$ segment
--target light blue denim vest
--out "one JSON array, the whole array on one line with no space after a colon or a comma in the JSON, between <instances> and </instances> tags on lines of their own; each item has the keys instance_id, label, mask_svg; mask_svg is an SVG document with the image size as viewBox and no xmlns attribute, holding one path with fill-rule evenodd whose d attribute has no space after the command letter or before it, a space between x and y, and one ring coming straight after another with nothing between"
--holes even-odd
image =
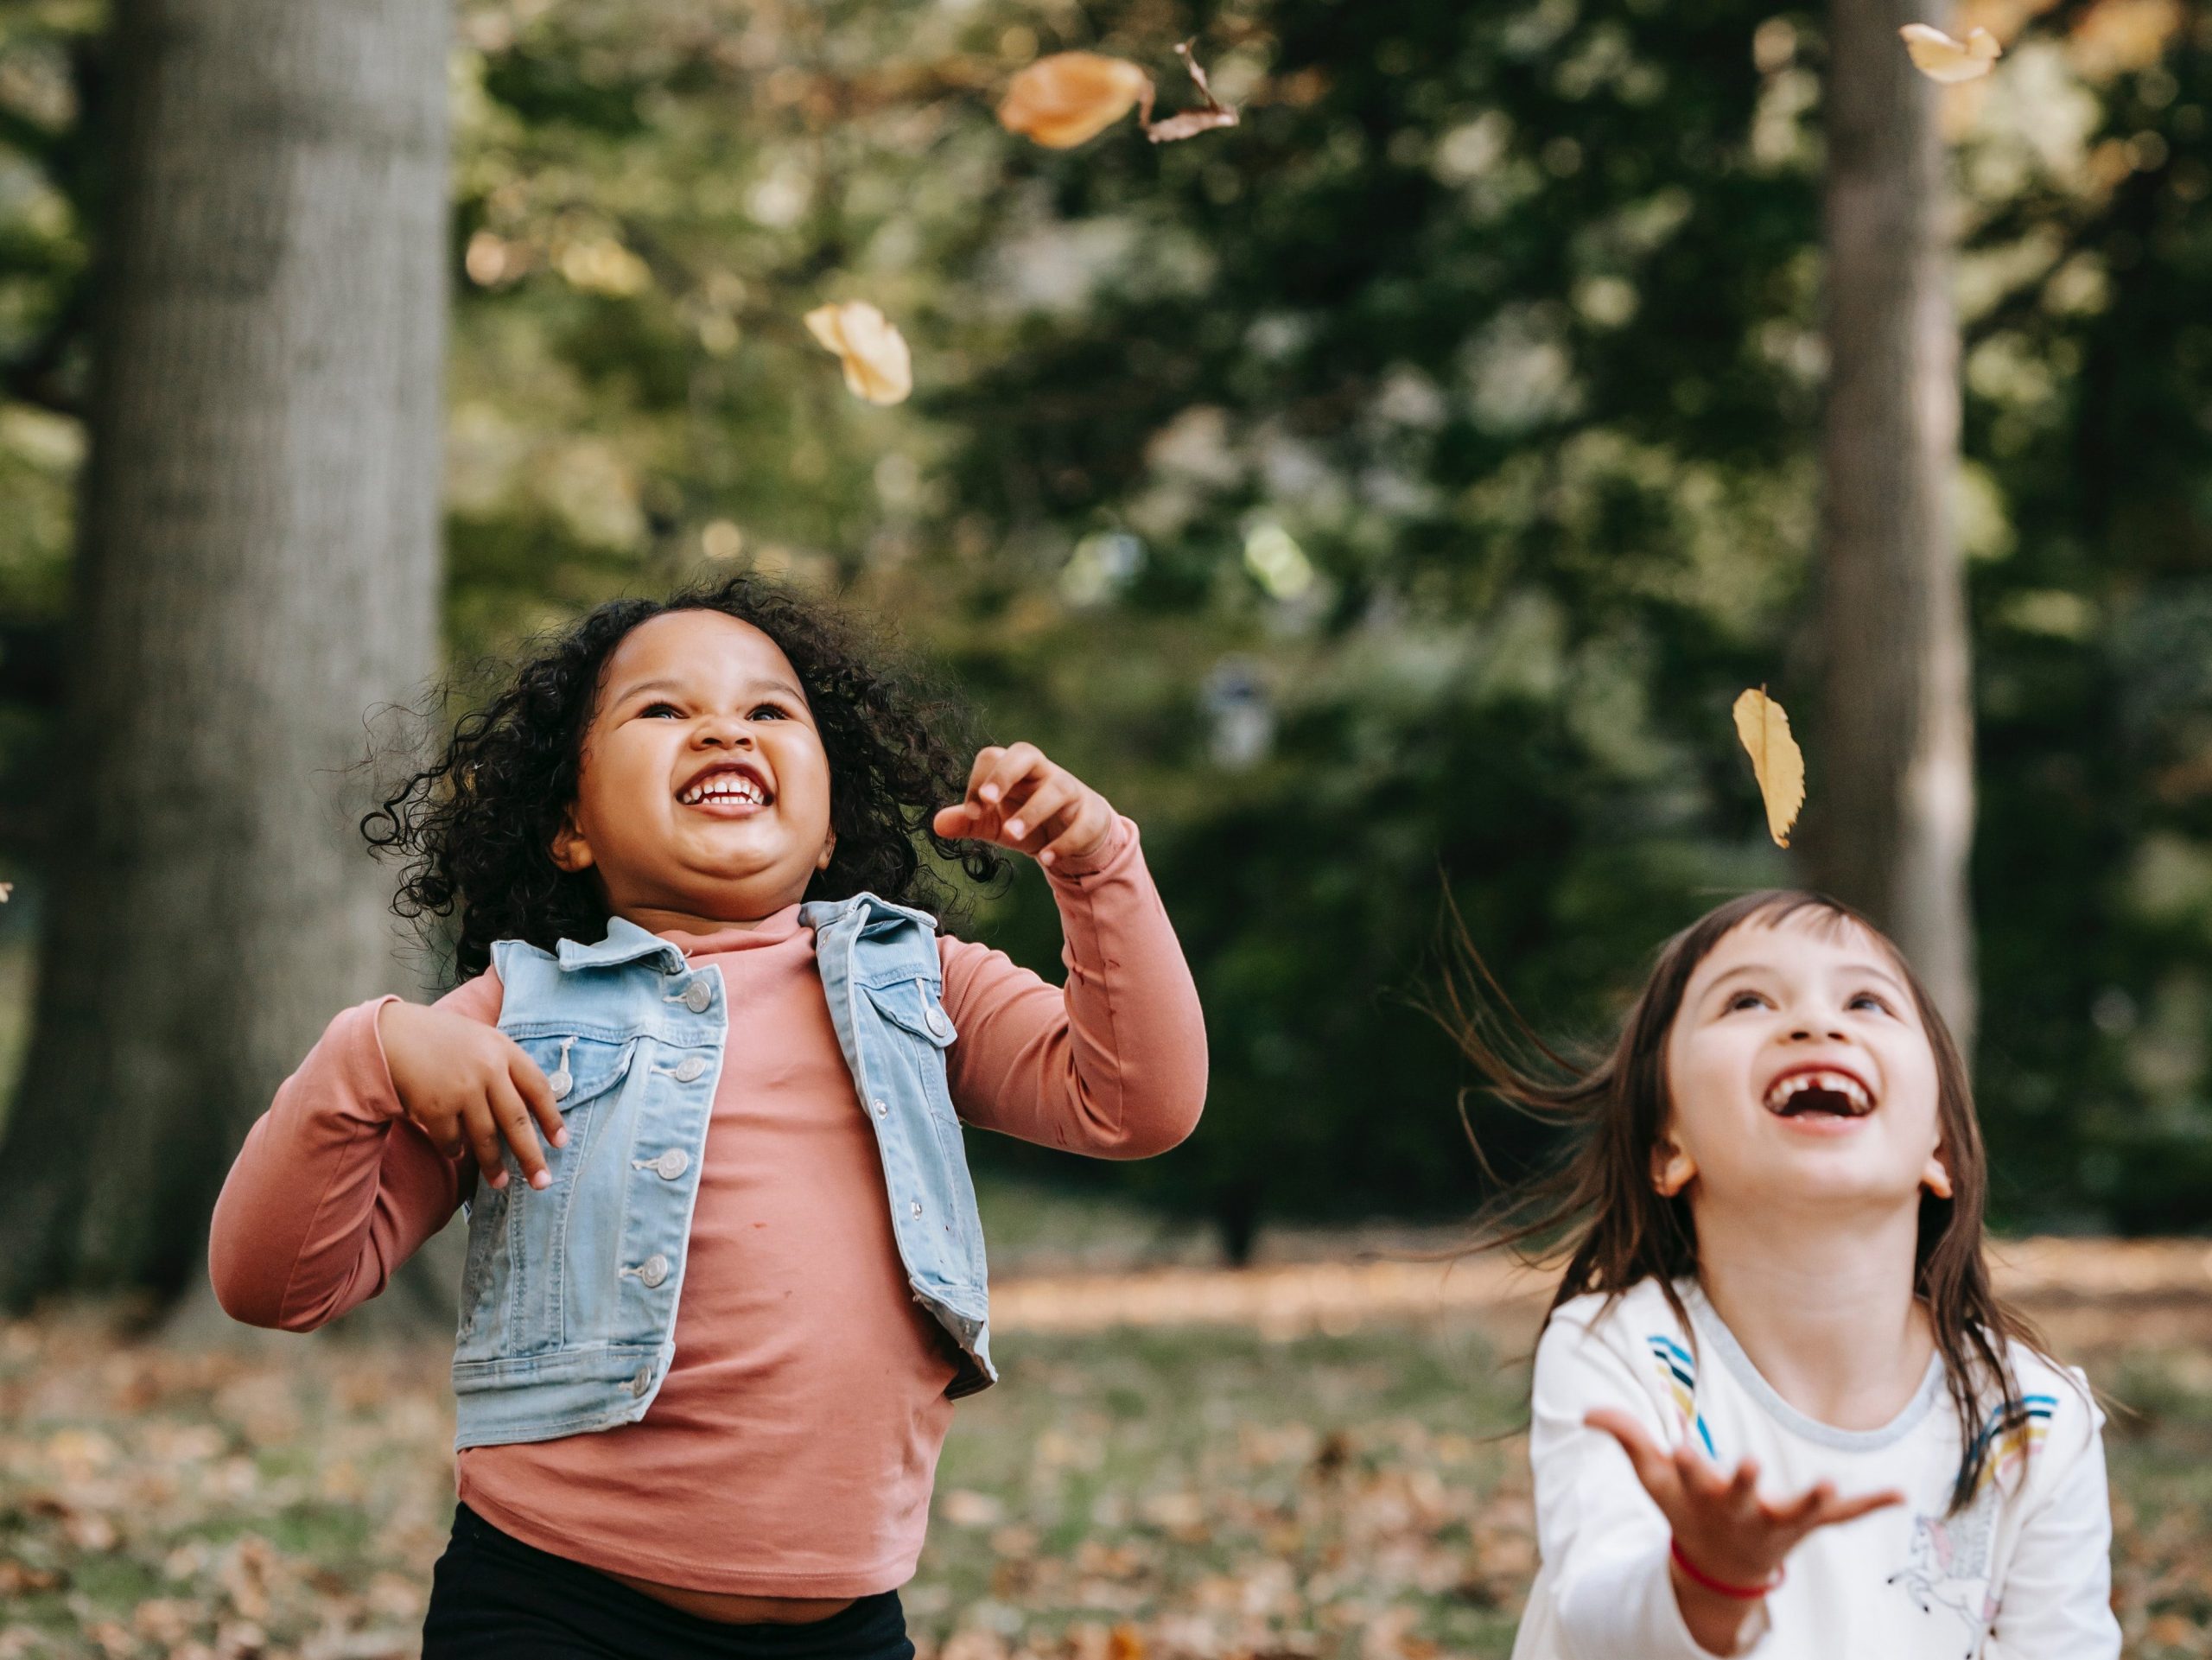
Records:
<instances>
[{"instance_id":1,"label":"light blue denim vest","mask_svg":"<svg viewBox=\"0 0 2212 1660\"><path fill-rule=\"evenodd\" d=\"M467 1211L469 1233L452 1377L459 1407L455 1447L545 1440L636 1421L649 1409L674 1357L673 1331L713 1101L724 1063L730 1012L718 968L691 969L677 946L619 917L599 944L560 941L557 955L512 939L492 947L504 995L499 1027L541 1066L559 1101L569 1145L543 1145L553 1180L544 1190L530 1190L508 1149L506 1187L479 1186ZM947 1392L957 1398L996 1382L988 1350L987 1274L980 1222L943 1055L957 1034L944 1010L935 919L865 892L843 900L803 904L835 1030L880 1152L896 1242L912 1294L953 1339L960 1370Z\"/></svg>"}]
</instances>

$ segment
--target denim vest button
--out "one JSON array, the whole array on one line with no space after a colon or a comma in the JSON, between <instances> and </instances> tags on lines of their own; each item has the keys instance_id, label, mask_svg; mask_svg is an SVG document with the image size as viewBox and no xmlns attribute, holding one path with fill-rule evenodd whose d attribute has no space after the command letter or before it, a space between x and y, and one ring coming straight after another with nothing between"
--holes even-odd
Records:
<instances>
[{"instance_id":1,"label":"denim vest button","mask_svg":"<svg viewBox=\"0 0 2212 1660\"><path fill-rule=\"evenodd\" d=\"M681 1149L671 1148L665 1151L650 1163L650 1167L664 1180L674 1180L683 1173L688 1167L689 1160L687 1154Z\"/></svg>"},{"instance_id":2,"label":"denim vest button","mask_svg":"<svg viewBox=\"0 0 2212 1660\"><path fill-rule=\"evenodd\" d=\"M948 1029L948 1020L940 1008L934 1005L929 1005L925 1011L925 1020L931 1032L940 1037L944 1036Z\"/></svg>"},{"instance_id":3,"label":"denim vest button","mask_svg":"<svg viewBox=\"0 0 2212 1660\"><path fill-rule=\"evenodd\" d=\"M682 1000L687 1008L695 1013L704 1013L713 1001L713 988L703 977L693 981L685 989Z\"/></svg>"},{"instance_id":4,"label":"denim vest button","mask_svg":"<svg viewBox=\"0 0 2212 1660\"><path fill-rule=\"evenodd\" d=\"M639 1270L639 1279L649 1288L657 1288L665 1281L671 1269L665 1256L657 1253L648 1258Z\"/></svg>"},{"instance_id":5,"label":"denim vest button","mask_svg":"<svg viewBox=\"0 0 2212 1660\"><path fill-rule=\"evenodd\" d=\"M641 1366L631 1381L629 1387L633 1396L642 1396L649 1390L652 1382L652 1373L650 1366Z\"/></svg>"},{"instance_id":6,"label":"denim vest button","mask_svg":"<svg viewBox=\"0 0 2212 1660\"><path fill-rule=\"evenodd\" d=\"M704 1059L695 1055L685 1058L673 1071L672 1076L679 1082L687 1084L696 1080L707 1070L708 1063Z\"/></svg>"},{"instance_id":7,"label":"denim vest button","mask_svg":"<svg viewBox=\"0 0 2212 1660\"><path fill-rule=\"evenodd\" d=\"M887 1117L888 1110L887 1103L881 1099L878 1098L874 1100L871 1103L875 1113L879 1118Z\"/></svg>"},{"instance_id":8,"label":"denim vest button","mask_svg":"<svg viewBox=\"0 0 2212 1660\"><path fill-rule=\"evenodd\" d=\"M571 1074L564 1068L556 1071L550 1076L547 1081L550 1092L556 1102L564 1099L573 1089L573 1079Z\"/></svg>"},{"instance_id":9,"label":"denim vest button","mask_svg":"<svg viewBox=\"0 0 2212 1660\"><path fill-rule=\"evenodd\" d=\"M923 1206L919 1201L913 1201L911 1205L912 1216L918 1219L924 1213Z\"/></svg>"}]
</instances>

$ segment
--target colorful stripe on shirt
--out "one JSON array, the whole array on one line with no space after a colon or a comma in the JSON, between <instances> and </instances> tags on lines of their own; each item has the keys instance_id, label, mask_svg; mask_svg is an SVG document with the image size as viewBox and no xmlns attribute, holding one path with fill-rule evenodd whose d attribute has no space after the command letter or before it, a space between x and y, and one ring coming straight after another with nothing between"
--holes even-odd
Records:
<instances>
[{"instance_id":1,"label":"colorful stripe on shirt","mask_svg":"<svg viewBox=\"0 0 2212 1660\"><path fill-rule=\"evenodd\" d=\"M1695 1404L1695 1361L1689 1350L1669 1335L1654 1333L1646 1339L1685 1428L1694 1428L1709 1457L1718 1459L1712 1436Z\"/></svg>"},{"instance_id":2,"label":"colorful stripe on shirt","mask_svg":"<svg viewBox=\"0 0 2212 1660\"><path fill-rule=\"evenodd\" d=\"M2024 1460L2032 1448L2047 1439L2050 1421L2056 1406L2056 1396L2036 1394L1992 1409L1975 1440L1971 1453L1976 1457L1988 1451L1976 1485L1977 1494L2000 1476Z\"/></svg>"}]
</instances>

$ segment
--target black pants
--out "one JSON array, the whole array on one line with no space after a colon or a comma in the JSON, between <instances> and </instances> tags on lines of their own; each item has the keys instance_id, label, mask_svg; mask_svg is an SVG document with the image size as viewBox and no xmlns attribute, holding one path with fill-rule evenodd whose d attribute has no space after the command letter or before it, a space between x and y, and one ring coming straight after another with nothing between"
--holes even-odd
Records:
<instances>
[{"instance_id":1,"label":"black pants","mask_svg":"<svg viewBox=\"0 0 2212 1660\"><path fill-rule=\"evenodd\" d=\"M896 1590L866 1596L827 1619L804 1624L732 1624L706 1619L657 1600L593 1568L537 1549L500 1530L463 1504L457 1504L452 1540L437 1563L423 1635L423 1660L912 1660L914 1654Z\"/></svg>"}]
</instances>

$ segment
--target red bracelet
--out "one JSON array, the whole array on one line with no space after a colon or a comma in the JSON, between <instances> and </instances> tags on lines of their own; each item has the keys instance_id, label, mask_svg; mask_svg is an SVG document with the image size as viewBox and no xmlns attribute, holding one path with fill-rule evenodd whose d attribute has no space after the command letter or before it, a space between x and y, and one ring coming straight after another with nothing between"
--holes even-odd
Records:
<instances>
[{"instance_id":1,"label":"red bracelet","mask_svg":"<svg viewBox=\"0 0 2212 1660\"><path fill-rule=\"evenodd\" d=\"M1729 1583L1713 1577L1694 1565L1683 1552L1678 1540L1670 1540L1671 1559L1692 1582L1702 1588L1732 1600L1751 1601L1762 1600L1783 1583L1785 1571L1778 1567L1770 1580L1758 1587L1747 1587Z\"/></svg>"}]
</instances>

